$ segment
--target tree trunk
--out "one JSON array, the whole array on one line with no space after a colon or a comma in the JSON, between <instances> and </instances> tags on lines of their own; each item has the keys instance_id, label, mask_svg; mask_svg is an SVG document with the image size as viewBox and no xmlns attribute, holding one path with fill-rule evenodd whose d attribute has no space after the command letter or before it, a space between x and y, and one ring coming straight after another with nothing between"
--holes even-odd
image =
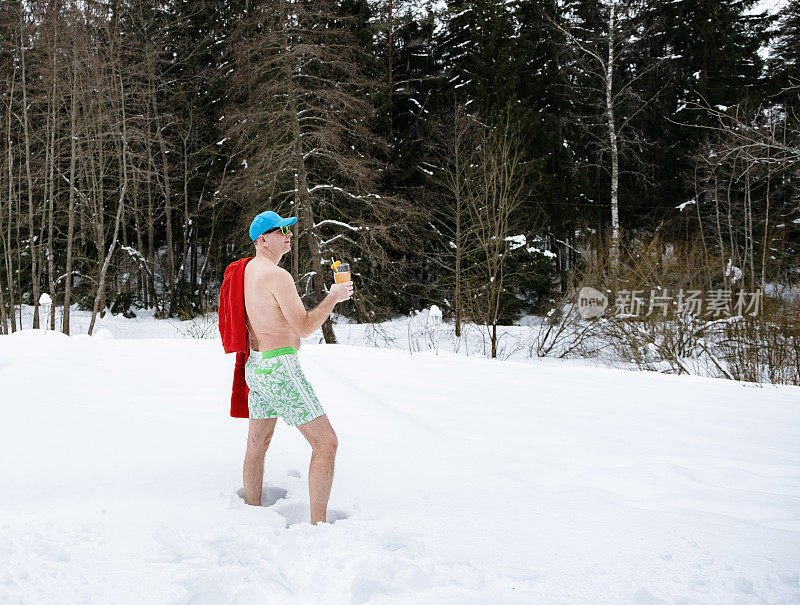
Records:
<instances>
[{"instance_id":1,"label":"tree trunk","mask_svg":"<svg viewBox=\"0 0 800 605\"><path fill-rule=\"evenodd\" d=\"M195 292L199 289L197 281L198 275L198 232L197 225L195 224L198 219L197 216L193 221L193 225L192 236L190 242L191 266L191 273L190 280L193 292Z\"/></svg>"},{"instance_id":2,"label":"tree trunk","mask_svg":"<svg viewBox=\"0 0 800 605\"><path fill-rule=\"evenodd\" d=\"M53 63L51 96L49 101L51 109L50 114L50 135L47 164L48 168L48 238L47 250L49 294L53 303L50 307L50 329L55 331L55 313L56 307L55 303L56 297L54 275L55 270L54 263L54 245L53 241L54 219L54 199L56 192L54 173L56 160L55 141L55 135L57 128L56 122L58 105L56 84L58 72L57 67L57 56L55 40L57 36L54 36L54 46L52 50L52 59Z\"/></svg>"},{"instance_id":3,"label":"tree trunk","mask_svg":"<svg viewBox=\"0 0 800 605\"><path fill-rule=\"evenodd\" d=\"M287 72L289 96L289 106L292 117L292 123L294 147L297 168L298 192L298 199L300 203L300 211L303 218L303 228L311 258L313 271L312 282L317 299L320 303L325 297L324 280L322 270L323 265L321 252L314 228L314 215L307 183L307 175L303 155L300 126L294 93L292 66L288 64ZM335 344L336 340L330 315L321 326L326 344Z\"/></svg>"},{"instance_id":4,"label":"tree trunk","mask_svg":"<svg viewBox=\"0 0 800 605\"><path fill-rule=\"evenodd\" d=\"M25 165L28 193L29 244L31 258L32 302L34 309L32 328L39 329L39 298L38 267L38 253L35 241L33 186L30 163L30 149L27 92L27 83L25 53L26 43L24 39L24 11L20 11L20 47L23 107L23 128L25 151Z\"/></svg>"},{"instance_id":5,"label":"tree trunk","mask_svg":"<svg viewBox=\"0 0 800 605\"><path fill-rule=\"evenodd\" d=\"M151 107L155 114L154 94L152 80L149 80L148 91L150 102L148 102L148 120L147 135L145 139L146 152L148 164L146 180L147 188L147 206L148 210L147 219L147 258L149 263L151 276L149 276L149 282L147 290L147 295L145 299L147 308L154 306L156 301L155 284L155 275L156 269L154 243L154 222L155 224L152 184L152 176L155 170L155 159L152 152L150 127L152 115L150 113Z\"/></svg>"},{"instance_id":6,"label":"tree trunk","mask_svg":"<svg viewBox=\"0 0 800 605\"><path fill-rule=\"evenodd\" d=\"M750 291L755 291L755 264L754 260L755 254L755 247L753 221L752 199L751 192L750 165L748 165L745 174L745 240L746 244L745 248L746 252L745 262L750 264L749 276L750 280Z\"/></svg>"},{"instance_id":7,"label":"tree trunk","mask_svg":"<svg viewBox=\"0 0 800 605\"><path fill-rule=\"evenodd\" d=\"M461 280L462 240L461 226L462 218L462 200L459 193L456 202L456 243L455 274L454 305L455 305L455 336L460 338L461 334L462 305Z\"/></svg>"},{"instance_id":8,"label":"tree trunk","mask_svg":"<svg viewBox=\"0 0 800 605\"><path fill-rule=\"evenodd\" d=\"M127 167L127 134L125 108L125 98L123 84L120 77L120 105L122 129L121 152L120 160L122 175L122 183L119 195L114 231L111 242L100 272L98 283L98 291L95 298L93 310L88 332L91 336L99 308L104 296L107 271L117 243L124 206L124 200L127 187L128 176ZM114 70L114 80L118 76Z\"/></svg>"},{"instance_id":9,"label":"tree trunk","mask_svg":"<svg viewBox=\"0 0 800 605\"><path fill-rule=\"evenodd\" d=\"M291 266L291 272L296 284L299 278L299 247L296 243L292 249ZM293 208L295 216L300 215L299 190L299 180L296 170L294 176L294 186L295 190L294 193ZM298 223L301 223L301 217L298 216Z\"/></svg>"},{"instance_id":10,"label":"tree trunk","mask_svg":"<svg viewBox=\"0 0 800 605\"><path fill-rule=\"evenodd\" d=\"M765 217L763 234L762 239L762 247L761 270L760 282L762 290L766 288L766 281L767 251L769 247L768 229L770 218L770 184L771 177L770 154L771 147L767 145L767 163L766 161L767 170L765 200L766 205L765 210Z\"/></svg>"},{"instance_id":11,"label":"tree trunk","mask_svg":"<svg viewBox=\"0 0 800 605\"><path fill-rule=\"evenodd\" d=\"M393 14L393 0L388 0L388 17L387 24L388 28L387 45L388 67L388 110L389 114L388 125L388 133L391 140L393 129L393 110L392 106L393 98Z\"/></svg>"},{"instance_id":12,"label":"tree trunk","mask_svg":"<svg viewBox=\"0 0 800 605\"><path fill-rule=\"evenodd\" d=\"M11 331L16 333L17 327L15 312L14 282L12 276L14 275L13 266L13 262L11 250L12 222L13 213L12 208L12 201L14 196L13 183L13 159L10 124L11 124L11 106L13 102L14 84L14 79L12 78L11 86L9 91L8 100L8 105L6 113L6 131L5 135L7 150L8 196L8 224L6 234L4 238L4 256L8 286Z\"/></svg>"},{"instance_id":13,"label":"tree trunk","mask_svg":"<svg viewBox=\"0 0 800 605\"><path fill-rule=\"evenodd\" d=\"M192 236L192 229L188 199L189 194L188 191L189 169L188 164L188 135L183 138L182 142L183 160L182 164L183 172L183 207L184 215L181 229L182 245L180 259L180 263L177 276L177 282L186 281L186 268L187 258L189 254L189 243ZM173 293L172 306L176 303Z\"/></svg>"},{"instance_id":14,"label":"tree trunk","mask_svg":"<svg viewBox=\"0 0 800 605\"><path fill-rule=\"evenodd\" d=\"M462 163L464 159L461 155L463 130L461 124L460 107L456 104L455 111L455 139L454 152L455 180L456 214L455 219L456 223L455 277L454 299L455 313L455 336L461 338L462 302L462 296L461 289L462 285L461 266L463 253L462 226L463 183L461 178L462 172Z\"/></svg>"},{"instance_id":15,"label":"tree trunk","mask_svg":"<svg viewBox=\"0 0 800 605\"><path fill-rule=\"evenodd\" d=\"M77 152L77 130L76 126L77 114L77 92L78 64L77 53L73 52L72 81L72 90L70 106L70 158L69 181L68 214L68 222L66 247L65 288L62 321L62 333L70 335L70 313L72 284L73 238L75 222L74 212L75 204L75 175Z\"/></svg>"},{"instance_id":16,"label":"tree trunk","mask_svg":"<svg viewBox=\"0 0 800 605\"><path fill-rule=\"evenodd\" d=\"M0 334L8 334L8 322L2 280L0 280ZM0 244L4 252L4 258L7 254L6 252L7 248L5 240L5 235L3 227L4 223L3 208L2 202L0 200ZM13 306L11 312L13 318Z\"/></svg>"},{"instance_id":17,"label":"tree trunk","mask_svg":"<svg viewBox=\"0 0 800 605\"><path fill-rule=\"evenodd\" d=\"M612 0L609 4L608 43L608 60L606 66L606 113L608 125L612 168L611 173L611 204L612 236L610 258L611 286L616 288L616 281L619 273L620 241L620 231L618 207L619 164L616 129L612 91L615 36L615 12L616 0Z\"/></svg>"},{"instance_id":18,"label":"tree trunk","mask_svg":"<svg viewBox=\"0 0 800 605\"><path fill-rule=\"evenodd\" d=\"M0 280L0 334L8 334L8 324L2 280ZM6 247L5 236L3 227L4 223L3 208L2 202L0 200L0 245L5 253ZM13 315L13 307L12 309L12 317Z\"/></svg>"},{"instance_id":19,"label":"tree trunk","mask_svg":"<svg viewBox=\"0 0 800 605\"><path fill-rule=\"evenodd\" d=\"M150 273L153 273L152 277L148 276L148 281L146 289L145 304L146 308L150 308L155 305L156 296L155 289L155 272L156 268L155 261L154 238L154 206L150 170L148 170L147 183L147 206L148 212L146 221L147 223L147 257L150 268ZM148 156L151 154L148 148Z\"/></svg>"},{"instance_id":20,"label":"tree trunk","mask_svg":"<svg viewBox=\"0 0 800 605\"><path fill-rule=\"evenodd\" d=\"M168 301L172 301L175 284L175 264L173 246L173 235L171 205L171 193L169 173L169 168L166 145L162 134L159 116L156 108L155 118L157 138L160 146L160 151L162 159L164 186L166 230L167 282L166 287L166 291L162 293Z\"/></svg>"},{"instance_id":21,"label":"tree trunk","mask_svg":"<svg viewBox=\"0 0 800 605\"><path fill-rule=\"evenodd\" d=\"M143 258L143 242L138 199L140 195L133 195L132 198L133 207L132 212L134 219L136 238L136 250ZM136 259L136 270L137 280L136 284L137 298L141 295L142 301L146 300L146 294L145 289L147 281L147 272L140 259Z\"/></svg>"}]
</instances>

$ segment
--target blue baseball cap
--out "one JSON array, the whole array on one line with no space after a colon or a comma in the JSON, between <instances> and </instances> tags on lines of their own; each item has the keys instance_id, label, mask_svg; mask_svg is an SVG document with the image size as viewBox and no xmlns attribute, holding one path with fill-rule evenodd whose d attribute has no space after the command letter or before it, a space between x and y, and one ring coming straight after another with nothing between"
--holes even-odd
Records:
<instances>
[{"instance_id":1,"label":"blue baseball cap","mask_svg":"<svg viewBox=\"0 0 800 605\"><path fill-rule=\"evenodd\" d=\"M272 228L292 225L297 222L297 217L282 218L276 213L272 211L266 211L257 215L252 222L249 229L249 234L252 241L255 241L261 235Z\"/></svg>"}]
</instances>

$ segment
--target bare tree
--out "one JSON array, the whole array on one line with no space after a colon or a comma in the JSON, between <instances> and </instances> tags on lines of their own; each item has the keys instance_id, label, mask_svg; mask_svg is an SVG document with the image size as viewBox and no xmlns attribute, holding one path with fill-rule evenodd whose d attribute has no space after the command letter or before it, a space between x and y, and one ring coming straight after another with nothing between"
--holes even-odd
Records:
<instances>
[{"instance_id":1,"label":"bare tree","mask_svg":"<svg viewBox=\"0 0 800 605\"><path fill-rule=\"evenodd\" d=\"M12 201L14 197L14 163L12 133L12 109L14 101L17 74L13 66L13 45L19 38L14 32L20 20L12 13L12 5L6 5L5 9L0 15L0 25L3 39L12 41L12 47L3 53L0 69L4 77L2 81L4 106L2 113L3 160L4 164L0 180L2 184L2 192L7 194L6 200L0 197L0 241L4 261L3 266L7 279L8 306L10 313L6 314L5 298L0 285L0 296L4 297L0 302L0 320L3 333L13 332L17 330L15 311L15 285L12 279L14 272L12 246L12 230L14 214Z\"/></svg>"},{"instance_id":2,"label":"bare tree","mask_svg":"<svg viewBox=\"0 0 800 605\"><path fill-rule=\"evenodd\" d=\"M108 104L104 109L110 119L108 133L97 133L104 138L108 137L112 141L118 175L118 190L113 230L107 250L105 250L106 235L102 221L104 190L102 179L98 179L97 188L99 193L98 219L95 225L96 239L101 258L98 274L97 287L88 333L92 334L98 313L104 305L106 279L111 259L117 247L120 227L123 217L128 180L128 136L125 106L126 100L124 78L121 72L115 37L116 33L107 21L107 38L110 43L108 49L107 62L99 68L104 81ZM105 169L104 146L101 142L98 146L99 153L97 170L102 173Z\"/></svg>"},{"instance_id":3,"label":"bare tree","mask_svg":"<svg viewBox=\"0 0 800 605\"><path fill-rule=\"evenodd\" d=\"M35 230L35 220L34 187L31 167L32 159L28 96L29 82L26 58L26 52L31 44L30 36L25 19L25 11L21 9L19 35L20 43L18 48L21 72L22 114L22 125L24 145L24 159L27 189L29 238L28 245L31 261L32 297L32 303L34 307L33 326L34 329L39 327L39 293L40 289L38 277L39 250Z\"/></svg>"},{"instance_id":4,"label":"bare tree","mask_svg":"<svg viewBox=\"0 0 800 605\"><path fill-rule=\"evenodd\" d=\"M479 262L468 269L471 288L470 312L472 316L485 326L491 345L491 357L497 357L497 326L501 314L507 275L506 269L513 216L523 199L526 169L522 162L518 136L507 112L504 119L498 126L486 127L482 131L472 173L467 181L468 194L466 200L472 226L471 235L482 256Z\"/></svg>"},{"instance_id":5,"label":"bare tree","mask_svg":"<svg viewBox=\"0 0 800 605\"><path fill-rule=\"evenodd\" d=\"M293 3L282 0L270 0L253 4L240 24L239 37L234 50L230 94L238 109L225 117L226 139L232 140L237 173L229 182L228 195L244 200L245 215L251 217L263 208L268 199L273 209L285 208L298 217L297 249L307 251L309 260L302 269L297 261L298 285L303 297L312 291L317 300L324 298L327 264L333 255L355 260L353 270L363 295L371 283L381 285L392 276L376 267L391 268L390 264L377 262L397 241L393 233L404 208L389 197L378 194L378 178L387 147L368 127L374 112L370 97L376 84L366 71L375 67L372 59L355 42L347 26L347 18L336 11L335 3L321 0L308 3ZM322 326L326 342L336 342L330 320Z\"/></svg>"},{"instance_id":6,"label":"bare tree","mask_svg":"<svg viewBox=\"0 0 800 605\"><path fill-rule=\"evenodd\" d=\"M464 295L463 266L468 254L468 242L472 244L467 198L470 191L470 183L477 152L482 126L463 104L456 102L452 111L446 115L432 141L431 155L434 163L431 179L442 191L442 196L436 204L432 204L438 229L444 236L443 247L429 256L442 270L443 275L451 276L448 281L452 282L452 305L455 317L455 335L460 338L463 315L463 299Z\"/></svg>"},{"instance_id":7,"label":"bare tree","mask_svg":"<svg viewBox=\"0 0 800 605\"><path fill-rule=\"evenodd\" d=\"M77 143L78 76L78 56L77 49L73 47L71 68L70 123L69 133L70 141L70 152L68 186L68 218L64 283L63 311L62 320L62 330L64 334L70 335L70 312L73 278L72 274L73 268L73 249L75 217Z\"/></svg>"},{"instance_id":8,"label":"bare tree","mask_svg":"<svg viewBox=\"0 0 800 605\"><path fill-rule=\"evenodd\" d=\"M749 111L741 106L727 107L693 106L713 117L710 126L697 126L708 132L708 139L695 156L696 173L704 176L696 182L697 216L702 228L704 215L710 219L704 224L711 226L722 263L721 273L727 285L746 279L751 289L766 286L769 264L781 262L775 238L787 236L800 217L796 200L784 195L775 200L774 193L781 181L793 182L800 170L800 126L776 108L758 107Z\"/></svg>"}]
</instances>

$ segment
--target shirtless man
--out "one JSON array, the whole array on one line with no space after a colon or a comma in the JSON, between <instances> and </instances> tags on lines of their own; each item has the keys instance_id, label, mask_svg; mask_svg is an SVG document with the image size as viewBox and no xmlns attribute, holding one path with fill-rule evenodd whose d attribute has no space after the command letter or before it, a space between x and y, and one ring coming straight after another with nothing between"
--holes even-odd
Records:
<instances>
[{"instance_id":1,"label":"shirtless man","mask_svg":"<svg viewBox=\"0 0 800 605\"><path fill-rule=\"evenodd\" d=\"M291 274L278 266L283 255L291 250L292 233L289 227L297 222L296 216L284 219L270 211L257 215L250 227L250 236L255 246L255 257L246 264L244 275L244 291L246 318L251 348L245 369L245 376L249 389L249 430L243 472L245 499L249 505L260 505L265 455L279 415L291 426L296 426L312 447L309 475L310 523L326 522L327 505L332 484L337 438L311 386L303 374L297 355L301 337L307 337L322 325L337 303L350 299L353 292L352 281L332 285L328 295L311 312L306 310L297 292Z\"/></svg>"}]
</instances>

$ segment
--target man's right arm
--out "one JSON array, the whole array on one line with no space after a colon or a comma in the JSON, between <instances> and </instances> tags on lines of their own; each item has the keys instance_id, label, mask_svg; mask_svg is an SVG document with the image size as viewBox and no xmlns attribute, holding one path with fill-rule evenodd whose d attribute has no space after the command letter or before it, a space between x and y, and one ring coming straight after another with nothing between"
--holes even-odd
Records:
<instances>
[{"instance_id":1,"label":"man's right arm","mask_svg":"<svg viewBox=\"0 0 800 605\"><path fill-rule=\"evenodd\" d=\"M306 310L296 290L294 281L289 273L281 270L276 277L273 292L283 314L290 326L301 338L305 338L319 328L329 316L337 302L349 299L352 292L352 281L345 284L334 284L325 298L311 312Z\"/></svg>"}]
</instances>

